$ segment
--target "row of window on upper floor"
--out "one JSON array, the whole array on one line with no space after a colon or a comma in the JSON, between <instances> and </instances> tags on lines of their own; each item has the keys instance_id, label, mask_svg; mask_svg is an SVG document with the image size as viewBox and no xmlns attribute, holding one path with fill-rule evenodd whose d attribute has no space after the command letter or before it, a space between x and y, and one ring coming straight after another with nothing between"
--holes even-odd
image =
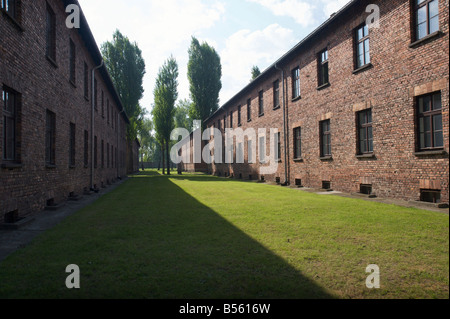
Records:
<instances>
[{"instance_id":1,"label":"row of window on upper floor","mask_svg":"<svg viewBox=\"0 0 450 319\"><path fill-rule=\"evenodd\" d=\"M414 18L413 42L419 41L431 35L439 33L439 0L414 0ZM368 25L364 24L357 27L354 31L354 73L367 69L371 66L370 41L370 30ZM329 76L329 50L325 48L317 54L317 68L318 90L325 88L330 85ZM301 97L300 73L300 67L296 67L291 72L291 99L294 101ZM280 109L280 80L276 80L273 84L273 110ZM264 102L264 90L258 92L258 117L263 116L265 111ZM251 99L247 99L247 120L249 123L252 119L251 104ZM238 105L237 114L237 122L238 126L242 125L242 119L241 115L242 107ZM233 127L233 111L229 111L230 126ZM223 120L224 125L226 125L226 115Z\"/></svg>"},{"instance_id":2,"label":"row of window on upper floor","mask_svg":"<svg viewBox=\"0 0 450 319\"><path fill-rule=\"evenodd\" d=\"M46 2L46 27L45 31L46 39L46 57L53 66L57 67L56 32L56 16L51 6ZM1 4L1 10L6 13L8 17L12 18L15 23L20 23L21 9L21 1L15 0L0 0ZM69 59L68 63L69 81L75 88L77 81L76 73L77 67L77 54L76 46L73 40L69 38ZM103 90L101 90L101 111L102 117L106 119L108 125L110 124L114 129L115 120L117 113L114 106L110 105L110 100L106 97L106 110L105 107L105 94ZM83 91L85 99L89 101L89 91L90 84L89 67L86 61L83 64ZM93 94L95 110L98 111L98 102L97 81L95 78L94 83L94 90Z\"/></svg>"},{"instance_id":3,"label":"row of window on upper floor","mask_svg":"<svg viewBox=\"0 0 450 319\"><path fill-rule=\"evenodd\" d=\"M1 153L2 166L9 168L13 168L18 165L20 166L22 157L22 114L21 107L22 95L16 91L4 85L1 91L1 119L0 123ZM52 167L55 165L56 151L56 114L48 109L46 112L45 133L45 160L47 167ZM69 159L70 167L75 166L75 124L70 122ZM89 162L89 133L85 129L84 136L84 165L87 166ZM97 135L94 138L94 166L97 167ZM102 139L102 167L104 167L103 144L105 144ZM109 168L109 154L107 157L107 168ZM107 145L107 152L109 152L109 142ZM117 148L113 148L117 151Z\"/></svg>"},{"instance_id":4,"label":"row of window on upper floor","mask_svg":"<svg viewBox=\"0 0 450 319\"><path fill-rule=\"evenodd\" d=\"M439 91L416 97L415 103L416 113L415 120L416 134L415 138L416 142L416 155L420 156L423 154L432 155L432 153L441 154L444 149L444 137L443 124L442 101L441 92ZM357 156L368 157L374 157L374 133L372 108L356 112L356 134ZM320 146L320 155L323 160L327 160L332 159L332 119L327 119L319 122ZM294 160L302 160L302 127L295 127L293 131L293 142ZM276 133L274 145L275 145L274 155L278 161L281 157L281 147L282 141L280 137L280 133ZM265 145L265 142L259 145Z\"/></svg>"}]
</instances>

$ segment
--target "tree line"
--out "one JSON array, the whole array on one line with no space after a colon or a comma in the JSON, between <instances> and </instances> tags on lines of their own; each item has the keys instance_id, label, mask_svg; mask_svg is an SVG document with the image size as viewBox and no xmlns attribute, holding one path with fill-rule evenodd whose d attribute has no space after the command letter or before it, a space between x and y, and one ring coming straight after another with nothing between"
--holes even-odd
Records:
<instances>
[{"instance_id":1,"label":"tree line","mask_svg":"<svg viewBox=\"0 0 450 319\"><path fill-rule=\"evenodd\" d=\"M155 79L154 96L154 103L150 113L139 104L144 92L143 79L146 72L142 53L136 42L132 42L117 29L113 35L113 40L105 42L100 48L108 71L120 97L130 122L127 132L127 141L130 147L134 140L138 139L141 145L140 155L142 162L154 162L161 163L163 174L170 174L170 150L176 141L170 141L170 134L174 128L185 128L192 133L194 120L201 120L202 125L219 107L219 94L222 87L222 69L220 57L216 50L206 42L201 43L193 36L189 48L188 75L190 90L190 99L178 100L178 82L179 72L178 63L172 55L161 66ZM252 79L258 78L260 71L255 65L252 69ZM128 162L132 163L131 157Z\"/></svg>"}]
</instances>

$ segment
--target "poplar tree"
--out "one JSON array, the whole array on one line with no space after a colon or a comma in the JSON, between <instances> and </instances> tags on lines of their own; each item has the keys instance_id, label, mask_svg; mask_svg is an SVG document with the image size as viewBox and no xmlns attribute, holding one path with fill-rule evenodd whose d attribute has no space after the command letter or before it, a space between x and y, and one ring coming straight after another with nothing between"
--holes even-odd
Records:
<instances>
[{"instance_id":1,"label":"poplar tree","mask_svg":"<svg viewBox=\"0 0 450 319\"><path fill-rule=\"evenodd\" d=\"M216 50L205 42L201 44L195 37L192 37L191 45L189 49L188 76L190 87L191 98L193 102L190 114L191 118L202 120L202 129L203 127L203 122L219 108L219 93L222 87L221 78L222 74L222 70L220 58Z\"/></svg>"},{"instance_id":2,"label":"poplar tree","mask_svg":"<svg viewBox=\"0 0 450 319\"><path fill-rule=\"evenodd\" d=\"M154 107L152 112L153 116L154 127L159 138L159 141L165 151L167 167L167 174L170 175L170 153L169 149L170 145L170 136L172 131L175 127L175 103L178 97L178 66L176 60L171 56L160 69L156 81L154 92Z\"/></svg>"}]
</instances>

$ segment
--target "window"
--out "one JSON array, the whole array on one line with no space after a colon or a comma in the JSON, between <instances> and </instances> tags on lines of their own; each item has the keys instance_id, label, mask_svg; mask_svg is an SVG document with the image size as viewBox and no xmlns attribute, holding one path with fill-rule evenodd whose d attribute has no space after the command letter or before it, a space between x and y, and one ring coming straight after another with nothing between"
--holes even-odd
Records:
<instances>
[{"instance_id":1,"label":"window","mask_svg":"<svg viewBox=\"0 0 450 319\"><path fill-rule=\"evenodd\" d=\"M217 125L218 123L218 130L222 131L221 130L221 121L219 118Z\"/></svg>"},{"instance_id":2,"label":"window","mask_svg":"<svg viewBox=\"0 0 450 319\"><path fill-rule=\"evenodd\" d=\"M242 142L241 142L237 144L236 153L236 163L239 164L243 164L244 162L244 147Z\"/></svg>"},{"instance_id":3,"label":"window","mask_svg":"<svg viewBox=\"0 0 450 319\"><path fill-rule=\"evenodd\" d=\"M101 103L102 111L101 109L102 114L102 118L104 118L105 113L104 108L104 92L102 89L101 96Z\"/></svg>"},{"instance_id":4,"label":"window","mask_svg":"<svg viewBox=\"0 0 450 319\"><path fill-rule=\"evenodd\" d=\"M76 80L76 50L74 42L71 39L70 41L70 45L69 49L70 51L69 73L69 78L71 83L74 84L75 84Z\"/></svg>"},{"instance_id":5,"label":"window","mask_svg":"<svg viewBox=\"0 0 450 319\"><path fill-rule=\"evenodd\" d=\"M274 135L275 157L276 162L281 160L281 133L279 132Z\"/></svg>"},{"instance_id":6,"label":"window","mask_svg":"<svg viewBox=\"0 0 450 319\"><path fill-rule=\"evenodd\" d=\"M111 147L111 168L114 168L114 148L112 144Z\"/></svg>"},{"instance_id":7,"label":"window","mask_svg":"<svg viewBox=\"0 0 450 319\"><path fill-rule=\"evenodd\" d=\"M301 133L301 127L299 127L294 129L294 159L301 159L302 157L302 152Z\"/></svg>"},{"instance_id":8,"label":"window","mask_svg":"<svg viewBox=\"0 0 450 319\"><path fill-rule=\"evenodd\" d=\"M233 128L233 113L234 112L230 111L230 128Z\"/></svg>"},{"instance_id":9,"label":"window","mask_svg":"<svg viewBox=\"0 0 450 319\"><path fill-rule=\"evenodd\" d=\"M84 167L87 168L89 164L89 134L87 130L85 130L84 133Z\"/></svg>"},{"instance_id":10,"label":"window","mask_svg":"<svg viewBox=\"0 0 450 319\"><path fill-rule=\"evenodd\" d=\"M329 181L322 181L322 189L327 190L331 190L331 182Z\"/></svg>"},{"instance_id":11,"label":"window","mask_svg":"<svg viewBox=\"0 0 450 319\"><path fill-rule=\"evenodd\" d=\"M373 147L373 138L372 115L372 109L368 109L357 113L358 133L358 154L360 155L373 153L374 148Z\"/></svg>"},{"instance_id":12,"label":"window","mask_svg":"<svg viewBox=\"0 0 450 319\"><path fill-rule=\"evenodd\" d=\"M416 40L419 40L435 32L439 31L439 4L438 0L414 0L415 4L415 30Z\"/></svg>"},{"instance_id":13,"label":"window","mask_svg":"<svg viewBox=\"0 0 450 319\"><path fill-rule=\"evenodd\" d=\"M318 54L318 83L319 87L329 84L329 76L328 55L328 50L326 49Z\"/></svg>"},{"instance_id":14,"label":"window","mask_svg":"<svg viewBox=\"0 0 450 319\"><path fill-rule=\"evenodd\" d=\"M17 5L16 0L1 0L1 8L5 11L12 17L15 19L17 19L18 14L17 13Z\"/></svg>"},{"instance_id":15,"label":"window","mask_svg":"<svg viewBox=\"0 0 450 319\"><path fill-rule=\"evenodd\" d=\"M419 147L419 151L424 151L428 150L441 149L444 147L442 115L442 114L441 92L423 96L417 98L418 122Z\"/></svg>"},{"instance_id":16,"label":"window","mask_svg":"<svg viewBox=\"0 0 450 319\"><path fill-rule=\"evenodd\" d=\"M46 159L46 164L52 166L56 164L55 160L56 138L56 118L55 113L51 112L52 111L47 110L46 115L46 137L45 141L46 149L45 155Z\"/></svg>"},{"instance_id":17,"label":"window","mask_svg":"<svg viewBox=\"0 0 450 319\"><path fill-rule=\"evenodd\" d=\"M247 145L248 143L248 151L247 149L248 155L248 162L249 164L253 164L254 163L253 160L253 155L252 144L252 140L248 140Z\"/></svg>"},{"instance_id":18,"label":"window","mask_svg":"<svg viewBox=\"0 0 450 319\"><path fill-rule=\"evenodd\" d=\"M362 26L356 30L356 68L360 68L370 63L371 62L370 57L370 48L369 29L367 25L363 25L365 26Z\"/></svg>"},{"instance_id":19,"label":"window","mask_svg":"<svg viewBox=\"0 0 450 319\"><path fill-rule=\"evenodd\" d=\"M248 99L247 102L247 121L250 122L252 118L251 113L251 99Z\"/></svg>"},{"instance_id":20,"label":"window","mask_svg":"<svg viewBox=\"0 0 450 319\"><path fill-rule=\"evenodd\" d=\"M260 91L259 94L259 116L260 116L264 115L264 100L263 91Z\"/></svg>"},{"instance_id":21,"label":"window","mask_svg":"<svg viewBox=\"0 0 450 319\"><path fill-rule=\"evenodd\" d=\"M273 84L273 108L276 109L280 107L280 85L279 80L276 80Z\"/></svg>"},{"instance_id":22,"label":"window","mask_svg":"<svg viewBox=\"0 0 450 319\"><path fill-rule=\"evenodd\" d=\"M97 151L97 136L94 136L94 168L97 168L98 165L97 154L98 156Z\"/></svg>"},{"instance_id":23,"label":"window","mask_svg":"<svg viewBox=\"0 0 450 319\"><path fill-rule=\"evenodd\" d=\"M110 103L108 98L107 100L107 124L111 123L110 122Z\"/></svg>"},{"instance_id":24,"label":"window","mask_svg":"<svg viewBox=\"0 0 450 319\"><path fill-rule=\"evenodd\" d=\"M47 57L51 59L54 62L56 62L56 17L54 12L51 7L47 4L46 15L46 53Z\"/></svg>"},{"instance_id":25,"label":"window","mask_svg":"<svg viewBox=\"0 0 450 319\"><path fill-rule=\"evenodd\" d=\"M360 184L360 193L362 194L371 195L372 193L372 185L370 184Z\"/></svg>"},{"instance_id":26,"label":"window","mask_svg":"<svg viewBox=\"0 0 450 319\"><path fill-rule=\"evenodd\" d=\"M426 189L422 189L420 190L421 194L420 201L434 203L440 203L441 201L441 191L439 190L432 190Z\"/></svg>"},{"instance_id":27,"label":"window","mask_svg":"<svg viewBox=\"0 0 450 319\"><path fill-rule=\"evenodd\" d=\"M239 126L243 125L241 123L241 106L238 106L238 126Z\"/></svg>"},{"instance_id":28,"label":"window","mask_svg":"<svg viewBox=\"0 0 450 319\"><path fill-rule=\"evenodd\" d=\"M300 97L300 70L297 66L292 72L292 99L296 99L296 98Z\"/></svg>"},{"instance_id":29,"label":"window","mask_svg":"<svg viewBox=\"0 0 450 319\"><path fill-rule=\"evenodd\" d=\"M101 143L101 167L103 168L105 167L104 154L104 140L102 140Z\"/></svg>"},{"instance_id":30,"label":"window","mask_svg":"<svg viewBox=\"0 0 450 319\"><path fill-rule=\"evenodd\" d=\"M3 149L3 161L19 161L18 142L18 115L19 95L15 92L5 87L2 90L3 131L3 137L2 141Z\"/></svg>"},{"instance_id":31,"label":"window","mask_svg":"<svg viewBox=\"0 0 450 319\"><path fill-rule=\"evenodd\" d=\"M265 158L266 154L265 149L265 138L264 136L259 138L259 155L260 163L265 163Z\"/></svg>"},{"instance_id":32,"label":"window","mask_svg":"<svg viewBox=\"0 0 450 319\"><path fill-rule=\"evenodd\" d=\"M89 99L89 75L88 66L85 61L84 66L84 97L87 99Z\"/></svg>"},{"instance_id":33,"label":"window","mask_svg":"<svg viewBox=\"0 0 450 319\"><path fill-rule=\"evenodd\" d=\"M110 159L109 152L110 148L109 147L109 143L107 143L106 148L107 165L107 168L109 168L110 164Z\"/></svg>"},{"instance_id":34,"label":"window","mask_svg":"<svg viewBox=\"0 0 450 319\"><path fill-rule=\"evenodd\" d=\"M331 157L331 135L330 120L327 120L320 122L320 134L321 138L320 142L321 150L321 157Z\"/></svg>"},{"instance_id":35,"label":"window","mask_svg":"<svg viewBox=\"0 0 450 319\"><path fill-rule=\"evenodd\" d=\"M70 123L70 129L69 148L69 166L71 167L75 167L76 163L75 157L76 153L76 127L74 123Z\"/></svg>"},{"instance_id":36,"label":"window","mask_svg":"<svg viewBox=\"0 0 450 319\"><path fill-rule=\"evenodd\" d=\"M226 116L225 114L223 119L224 127L224 132L226 128L227 128L226 121Z\"/></svg>"}]
</instances>

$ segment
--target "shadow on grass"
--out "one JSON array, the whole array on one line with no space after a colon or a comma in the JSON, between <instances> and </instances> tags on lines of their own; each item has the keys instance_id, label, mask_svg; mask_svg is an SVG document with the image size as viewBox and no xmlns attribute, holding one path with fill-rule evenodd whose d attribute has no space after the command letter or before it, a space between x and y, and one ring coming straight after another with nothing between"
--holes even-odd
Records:
<instances>
[{"instance_id":1,"label":"shadow on grass","mask_svg":"<svg viewBox=\"0 0 450 319\"><path fill-rule=\"evenodd\" d=\"M150 260L157 260L160 266L155 270L163 276L158 280L160 289L158 295L171 298L264 298L275 299L334 298L321 287L291 266L284 260L266 248L211 209L200 202L170 180L176 179L200 182L215 181L230 181L229 179L213 177L205 175L182 175L162 176L155 172L144 172L133 181L138 189L151 191L152 202L150 235L155 246L148 250ZM135 200L139 201L140 195L136 194Z\"/></svg>"},{"instance_id":2,"label":"shadow on grass","mask_svg":"<svg viewBox=\"0 0 450 319\"><path fill-rule=\"evenodd\" d=\"M224 179L202 175L162 176L157 171L146 171L131 178L125 183L90 206L75 214L53 229L45 233L31 245L13 254L0 264L0 298L47 298L160 299L330 299L334 297L281 258L174 183L173 177L193 181L228 181ZM81 289L66 289L65 282L67 275L64 271L68 264L77 264L81 270ZM213 185L208 182L205 187Z\"/></svg>"}]
</instances>

